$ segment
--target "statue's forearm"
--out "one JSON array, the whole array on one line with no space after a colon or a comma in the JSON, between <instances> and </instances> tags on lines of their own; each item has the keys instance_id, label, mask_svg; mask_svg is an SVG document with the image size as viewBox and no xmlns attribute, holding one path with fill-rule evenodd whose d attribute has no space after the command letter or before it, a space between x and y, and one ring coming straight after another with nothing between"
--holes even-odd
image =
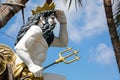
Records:
<instances>
[{"instance_id":1,"label":"statue's forearm","mask_svg":"<svg viewBox=\"0 0 120 80\"><path fill-rule=\"evenodd\" d=\"M63 43L61 44L67 46L68 42L68 38L67 25L66 23L62 23L61 22L60 27L59 40Z\"/></svg>"},{"instance_id":2,"label":"statue's forearm","mask_svg":"<svg viewBox=\"0 0 120 80\"><path fill-rule=\"evenodd\" d=\"M55 37L53 43L52 42L51 46L60 47L66 47L68 43L68 38L67 25L65 22L64 24L60 24L60 28L59 37Z\"/></svg>"},{"instance_id":3,"label":"statue's forearm","mask_svg":"<svg viewBox=\"0 0 120 80\"><path fill-rule=\"evenodd\" d=\"M21 50L16 49L16 52L17 54L27 66L33 63L33 62L30 57L29 53L27 51Z\"/></svg>"}]
</instances>

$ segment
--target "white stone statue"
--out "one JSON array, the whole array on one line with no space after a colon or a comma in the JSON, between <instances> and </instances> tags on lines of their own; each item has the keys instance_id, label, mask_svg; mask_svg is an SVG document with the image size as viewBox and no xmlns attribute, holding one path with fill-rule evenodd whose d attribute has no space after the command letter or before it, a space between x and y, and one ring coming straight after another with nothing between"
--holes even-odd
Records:
<instances>
[{"instance_id":1,"label":"white stone statue","mask_svg":"<svg viewBox=\"0 0 120 80\"><path fill-rule=\"evenodd\" d=\"M47 11L38 13L29 18L27 23L21 28L21 32L19 32L17 39L18 39L15 46L16 56L17 54L16 62L16 66L14 70L14 75L16 79L24 75L26 76L26 73L28 76L26 69L32 73L33 73L34 77L28 79L31 80L40 80L41 77L41 80L66 80L64 76L59 75L55 74L45 73L42 72L43 67L42 65L44 61L46 58L46 53L49 47L53 46L56 47L66 47L68 43L67 23L66 17L63 11L59 10L49 10ZM54 36L53 30L54 28L56 23L54 19L56 18L60 25L59 35L58 37ZM24 34L21 38L22 33L24 33ZM25 31L27 32L22 32L22 30ZM25 74L23 73L26 72Z\"/></svg>"}]
</instances>

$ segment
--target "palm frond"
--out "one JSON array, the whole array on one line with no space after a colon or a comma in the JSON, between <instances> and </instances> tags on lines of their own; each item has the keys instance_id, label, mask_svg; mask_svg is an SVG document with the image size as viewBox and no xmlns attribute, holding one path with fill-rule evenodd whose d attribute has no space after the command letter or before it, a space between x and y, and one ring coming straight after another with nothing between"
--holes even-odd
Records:
<instances>
[{"instance_id":1,"label":"palm frond","mask_svg":"<svg viewBox=\"0 0 120 80\"><path fill-rule=\"evenodd\" d=\"M119 39L120 37L120 0L116 0L115 2L114 0L113 9L113 14L115 25L118 33Z\"/></svg>"},{"instance_id":2,"label":"palm frond","mask_svg":"<svg viewBox=\"0 0 120 80\"><path fill-rule=\"evenodd\" d=\"M66 5L68 1L68 11L70 8L72 3L74 2L75 4L76 9L77 11L79 5L79 9L82 5L82 0L64 0Z\"/></svg>"},{"instance_id":3,"label":"palm frond","mask_svg":"<svg viewBox=\"0 0 120 80\"><path fill-rule=\"evenodd\" d=\"M77 0L75 0L75 4L76 10L77 12Z\"/></svg>"},{"instance_id":4,"label":"palm frond","mask_svg":"<svg viewBox=\"0 0 120 80\"><path fill-rule=\"evenodd\" d=\"M70 0L68 8L69 10L72 2L72 1L73 0Z\"/></svg>"},{"instance_id":5,"label":"palm frond","mask_svg":"<svg viewBox=\"0 0 120 80\"><path fill-rule=\"evenodd\" d=\"M82 7L82 0L78 0L78 3L79 7Z\"/></svg>"}]
</instances>

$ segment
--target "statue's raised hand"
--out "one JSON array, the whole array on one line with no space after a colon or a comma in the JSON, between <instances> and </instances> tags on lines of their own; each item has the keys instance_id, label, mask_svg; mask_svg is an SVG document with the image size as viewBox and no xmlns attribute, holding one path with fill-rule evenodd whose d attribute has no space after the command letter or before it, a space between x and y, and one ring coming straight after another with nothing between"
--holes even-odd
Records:
<instances>
[{"instance_id":1,"label":"statue's raised hand","mask_svg":"<svg viewBox=\"0 0 120 80\"><path fill-rule=\"evenodd\" d=\"M66 24L67 23L65 14L64 13L62 10L56 10L56 17L59 23L62 24Z\"/></svg>"}]
</instances>

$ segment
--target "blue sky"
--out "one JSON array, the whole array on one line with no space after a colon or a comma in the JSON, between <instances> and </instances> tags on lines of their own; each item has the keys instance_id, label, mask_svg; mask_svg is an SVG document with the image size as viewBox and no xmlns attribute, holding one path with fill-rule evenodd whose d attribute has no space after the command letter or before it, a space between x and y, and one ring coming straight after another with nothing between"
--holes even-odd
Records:
<instances>
[{"instance_id":1,"label":"blue sky","mask_svg":"<svg viewBox=\"0 0 120 80\"><path fill-rule=\"evenodd\" d=\"M58 74L66 76L67 80L120 80L120 74L119 74L117 66L113 49L110 38L106 21L104 9L102 0L85 0L83 3L83 8L79 8L81 9L77 11L76 10L73 3L72 6L70 10L68 11L64 3L63 5L63 0L54 0L56 4L56 8L63 10L64 10L65 13L67 17L69 38L69 42L68 47L72 47L75 50L79 50L80 52L79 51L80 60L73 63L66 65L68 64L61 63L53 66L45 70L44 72L46 72ZM15 38L19 30L22 25L22 22L21 11L15 15L7 24L5 27L0 30L0 32L2 32L9 35L14 37ZM47 59L43 65L45 66L51 63L58 58L58 54L60 51L65 49L66 48L62 48L50 47L47 53ZM25 10L25 17L26 21L27 19L31 14L31 10L36 8L37 5L42 5L44 2L44 0L30 0L27 4ZM12 48L14 48L14 43L15 39L10 38L0 33L0 38L1 36L0 42L9 46ZM57 37L59 30L59 25L57 25L54 32L56 35ZM0 0L3 1L5 0Z\"/></svg>"}]
</instances>

